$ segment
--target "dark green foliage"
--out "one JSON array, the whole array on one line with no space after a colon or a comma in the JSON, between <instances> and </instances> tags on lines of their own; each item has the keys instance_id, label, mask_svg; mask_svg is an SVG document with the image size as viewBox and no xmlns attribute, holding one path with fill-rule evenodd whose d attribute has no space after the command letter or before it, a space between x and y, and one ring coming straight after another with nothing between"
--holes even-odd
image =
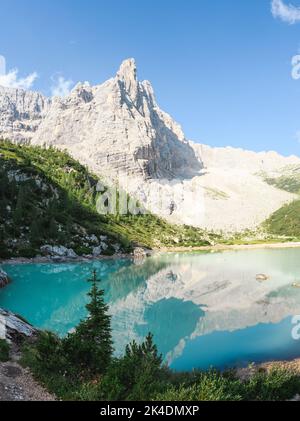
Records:
<instances>
[{"instance_id":1,"label":"dark green foliage","mask_svg":"<svg viewBox=\"0 0 300 421\"><path fill-rule=\"evenodd\" d=\"M92 378L105 372L111 361L113 351L111 335L110 318L108 314L108 307L104 300L104 291L98 288L96 271L94 271L93 276L90 282L92 282L92 287L89 293L90 301L86 306L89 313L89 317L81 321L74 333L68 335L62 342L63 352L66 356L70 365L73 367L84 377Z\"/></svg>"},{"instance_id":2,"label":"dark green foliage","mask_svg":"<svg viewBox=\"0 0 300 421\"><path fill-rule=\"evenodd\" d=\"M153 342L153 336L149 333L144 342L139 345L134 341L126 347L125 354L122 358L115 360L101 382L99 388L99 398L111 400L147 400L153 393L164 389L167 381L169 372L166 366L162 366L162 357L158 352L157 348Z\"/></svg>"},{"instance_id":3,"label":"dark green foliage","mask_svg":"<svg viewBox=\"0 0 300 421\"><path fill-rule=\"evenodd\" d=\"M9 360L9 350L10 352L9 344L4 339L0 339L0 362L4 362Z\"/></svg>"},{"instance_id":4,"label":"dark green foliage","mask_svg":"<svg viewBox=\"0 0 300 421\"><path fill-rule=\"evenodd\" d=\"M104 291L98 288L98 280L95 270L91 279L92 285L89 295L90 301L86 307L89 313L88 317L80 322L74 333L70 333L66 338L62 339L50 332L42 332L34 346L28 346L24 348L22 361L24 365L29 366L37 377L53 392L66 399L74 396L73 394L80 388L82 383L88 381L99 378L99 376L105 373L110 365L113 351L111 335L110 320L108 313L108 307L104 301Z\"/></svg>"},{"instance_id":5,"label":"dark green foliage","mask_svg":"<svg viewBox=\"0 0 300 421\"><path fill-rule=\"evenodd\" d=\"M55 372L55 371L63 373L66 369L67 361L63 354L62 341L56 335L51 332L44 331L40 334L36 346L36 360L39 366L46 372Z\"/></svg>"},{"instance_id":6,"label":"dark green foliage","mask_svg":"<svg viewBox=\"0 0 300 421\"><path fill-rule=\"evenodd\" d=\"M154 396L154 400L169 401L237 401L242 400L242 394L243 384L233 376L228 374L222 374L214 370L211 370L207 372L199 372L194 375L191 375L189 380L188 374L178 385L172 385L164 392Z\"/></svg>"},{"instance_id":7,"label":"dark green foliage","mask_svg":"<svg viewBox=\"0 0 300 421\"><path fill-rule=\"evenodd\" d=\"M259 370L244 381L236 378L234 371L222 373L212 370L202 373L201 372L189 375L183 374L180 382L170 386L167 390L154 396L153 400L166 401L238 401L270 401L287 400L292 398L299 392L300 384L300 376L288 370L275 368L269 371Z\"/></svg>"},{"instance_id":8,"label":"dark green foliage","mask_svg":"<svg viewBox=\"0 0 300 421\"><path fill-rule=\"evenodd\" d=\"M298 200L284 206L277 211L266 221L265 225L267 230L272 234L290 237L291 240L300 238L300 201Z\"/></svg>"},{"instance_id":9,"label":"dark green foliage","mask_svg":"<svg viewBox=\"0 0 300 421\"><path fill-rule=\"evenodd\" d=\"M252 376L244 385L244 395L247 400L268 401L289 400L299 393L300 387L300 376L290 370L287 370L275 368L269 372L259 371Z\"/></svg>"},{"instance_id":10,"label":"dark green foliage","mask_svg":"<svg viewBox=\"0 0 300 421\"><path fill-rule=\"evenodd\" d=\"M265 223L264 225L266 229L270 234L282 236L291 241L300 239L300 200L296 200L293 202L285 205L271 215ZM293 193L300 194L300 166L290 166L285 168L285 174L272 178L264 176L266 182L280 189Z\"/></svg>"}]
</instances>

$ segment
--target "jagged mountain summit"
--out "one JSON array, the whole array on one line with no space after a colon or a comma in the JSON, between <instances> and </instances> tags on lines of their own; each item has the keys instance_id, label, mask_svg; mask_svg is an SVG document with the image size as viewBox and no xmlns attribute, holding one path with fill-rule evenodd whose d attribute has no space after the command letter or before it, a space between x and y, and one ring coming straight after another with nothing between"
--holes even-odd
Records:
<instances>
[{"instance_id":1,"label":"jagged mountain summit","mask_svg":"<svg viewBox=\"0 0 300 421\"><path fill-rule=\"evenodd\" d=\"M86 152L84 158L89 165L111 175L112 171L121 174L141 176L146 179L158 178L191 177L201 169L201 165L192 148L184 137L182 130L169 116L161 111L156 104L152 88L148 81L138 82L136 74L136 68L134 60L130 59L123 62L115 78L111 79L99 86L91 87L87 84L78 84L67 99L55 98L46 119L42 122L32 142L42 144L71 148L71 152L78 157L82 156L83 148ZM49 125L54 129L49 132Z\"/></svg>"},{"instance_id":2,"label":"jagged mountain summit","mask_svg":"<svg viewBox=\"0 0 300 421\"><path fill-rule=\"evenodd\" d=\"M46 99L39 94L17 90L0 89L0 135L16 141L30 141L33 145L52 146L67 150L72 156L109 181L116 180L129 193L137 197L146 208L175 223L183 223L213 230L236 231L256 227L282 205L295 199L296 195L268 184L265 180L269 174L282 174L293 166L300 166L300 159L296 157L285 158L274 152L257 153L230 148L213 148L188 141L179 125L157 105L151 84L147 81L138 82L135 60L129 59L123 62L115 77L100 85L78 84L66 98Z\"/></svg>"}]
</instances>

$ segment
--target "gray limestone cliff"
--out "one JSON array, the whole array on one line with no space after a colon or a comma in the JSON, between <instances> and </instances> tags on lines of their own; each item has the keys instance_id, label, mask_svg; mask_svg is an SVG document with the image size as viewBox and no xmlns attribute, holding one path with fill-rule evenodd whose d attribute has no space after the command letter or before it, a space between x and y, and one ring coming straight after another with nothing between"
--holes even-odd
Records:
<instances>
[{"instance_id":1,"label":"gray limestone cliff","mask_svg":"<svg viewBox=\"0 0 300 421\"><path fill-rule=\"evenodd\" d=\"M25 142L31 140L34 134L49 108L51 101L39 93L26 91L22 89L6 88L0 86L0 133L1 137L20 142Z\"/></svg>"},{"instance_id":2,"label":"gray limestone cliff","mask_svg":"<svg viewBox=\"0 0 300 421\"><path fill-rule=\"evenodd\" d=\"M76 159L109 182L116 180L122 188L135 197L143 207L175 223L193 225L211 230L232 232L255 228L281 206L295 199L296 195L267 184L261 174L281 173L292 166L300 169L300 159L296 157L285 158L274 152L258 153L230 148L213 148L188 141L179 125L166 113L158 107L150 81L138 81L135 60L129 59L123 62L115 76L102 84L91 87L88 83L79 83L66 98L55 97L50 100L37 93L0 87L0 136L19 142L29 141L35 145L65 149Z\"/></svg>"}]
</instances>

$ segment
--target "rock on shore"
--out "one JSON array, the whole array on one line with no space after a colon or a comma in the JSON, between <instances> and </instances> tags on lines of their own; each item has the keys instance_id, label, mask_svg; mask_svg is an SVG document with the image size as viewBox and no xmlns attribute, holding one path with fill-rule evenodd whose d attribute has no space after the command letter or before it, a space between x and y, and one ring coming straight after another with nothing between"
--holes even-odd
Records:
<instances>
[{"instance_id":1,"label":"rock on shore","mask_svg":"<svg viewBox=\"0 0 300 421\"><path fill-rule=\"evenodd\" d=\"M4 271L0 269L0 288L1 288L5 287L9 282L10 284L10 279L6 272L4 272Z\"/></svg>"},{"instance_id":2,"label":"rock on shore","mask_svg":"<svg viewBox=\"0 0 300 421\"><path fill-rule=\"evenodd\" d=\"M31 325L27 322L18 316L11 312L0 308L0 339L4 339L10 342L17 342L21 339L33 337L37 334L37 330Z\"/></svg>"}]
</instances>

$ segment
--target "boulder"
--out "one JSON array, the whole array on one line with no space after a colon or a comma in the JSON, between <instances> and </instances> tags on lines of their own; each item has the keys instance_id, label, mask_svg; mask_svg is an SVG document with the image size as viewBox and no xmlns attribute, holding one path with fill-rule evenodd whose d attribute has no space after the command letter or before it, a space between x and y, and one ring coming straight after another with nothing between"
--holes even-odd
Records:
<instances>
[{"instance_id":1,"label":"boulder","mask_svg":"<svg viewBox=\"0 0 300 421\"><path fill-rule=\"evenodd\" d=\"M47 255L51 255L52 253L53 247L50 245L44 245L40 247L40 250L42 254Z\"/></svg>"},{"instance_id":2,"label":"boulder","mask_svg":"<svg viewBox=\"0 0 300 421\"><path fill-rule=\"evenodd\" d=\"M133 253L134 259L143 259L150 256L151 254L150 250L149 250L145 248L140 247L136 247L135 249L134 247Z\"/></svg>"},{"instance_id":3,"label":"boulder","mask_svg":"<svg viewBox=\"0 0 300 421\"><path fill-rule=\"evenodd\" d=\"M5 287L9 282L10 284L10 279L6 272L4 272L4 271L0 269L0 288L1 288Z\"/></svg>"},{"instance_id":4,"label":"boulder","mask_svg":"<svg viewBox=\"0 0 300 421\"><path fill-rule=\"evenodd\" d=\"M63 258L63 257L72 259L77 257L77 255L72 248L69 249L64 246L57 246L45 245L40 247L41 252L45 255L51 256L53 258Z\"/></svg>"},{"instance_id":5,"label":"boulder","mask_svg":"<svg viewBox=\"0 0 300 421\"><path fill-rule=\"evenodd\" d=\"M99 242L99 241L96 235L93 234L85 238L90 242L91 242L95 244L98 244Z\"/></svg>"},{"instance_id":6,"label":"boulder","mask_svg":"<svg viewBox=\"0 0 300 421\"><path fill-rule=\"evenodd\" d=\"M17 341L21 339L28 338L32 337L36 335L38 331L34 327L24 320L19 316L9 311L4 310L0 308L0 339L4 339L9 342L13 342Z\"/></svg>"},{"instance_id":7,"label":"boulder","mask_svg":"<svg viewBox=\"0 0 300 421\"><path fill-rule=\"evenodd\" d=\"M259 281L266 281L270 278L266 275L264 274L257 274L256 276L256 280Z\"/></svg>"},{"instance_id":8,"label":"boulder","mask_svg":"<svg viewBox=\"0 0 300 421\"><path fill-rule=\"evenodd\" d=\"M71 249L67 249L67 257L71 259L74 259L78 257L74 250L70 248Z\"/></svg>"},{"instance_id":9,"label":"boulder","mask_svg":"<svg viewBox=\"0 0 300 421\"><path fill-rule=\"evenodd\" d=\"M101 246L96 246L98 247L94 247L92 251L94 257L98 257L100 254L101 256L102 250Z\"/></svg>"},{"instance_id":10,"label":"boulder","mask_svg":"<svg viewBox=\"0 0 300 421\"><path fill-rule=\"evenodd\" d=\"M52 254L60 257L66 257L68 252L68 249L66 247L62 246L53 246L52 250Z\"/></svg>"},{"instance_id":11,"label":"boulder","mask_svg":"<svg viewBox=\"0 0 300 421\"><path fill-rule=\"evenodd\" d=\"M100 246L102 249L103 250L107 250L108 246L104 241L101 241Z\"/></svg>"}]
</instances>

